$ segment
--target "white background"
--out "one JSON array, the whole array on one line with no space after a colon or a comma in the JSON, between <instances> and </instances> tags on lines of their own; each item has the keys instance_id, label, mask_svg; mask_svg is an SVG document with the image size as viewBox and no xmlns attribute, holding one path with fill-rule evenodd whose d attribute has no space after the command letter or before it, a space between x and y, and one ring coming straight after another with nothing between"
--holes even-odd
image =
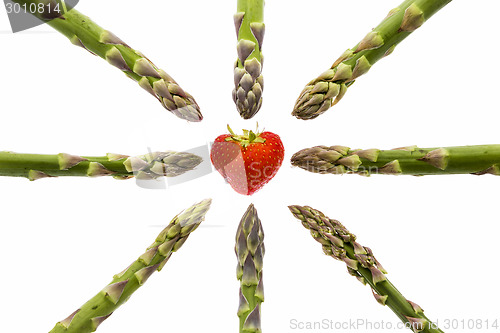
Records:
<instances>
[{"instance_id":1,"label":"white background","mask_svg":"<svg viewBox=\"0 0 500 333\"><path fill-rule=\"evenodd\" d=\"M500 177L463 175L416 177L315 175L290 166L289 159L297 150L319 144L385 149L414 144L423 147L499 143L498 60L498 0L454 1L401 44L390 57L379 61L366 76L359 78L339 104L316 120L302 121L290 116L295 100L305 84L327 68L346 49L353 46L395 6L400 0L355 0L267 1L265 17L264 66L265 87L263 107L253 120L241 120L231 100L236 39L232 20L236 1L82 1L76 8L144 53L197 99L205 118L201 123L186 123L164 110L156 100L104 61L76 47L46 25L12 35L4 9L0 9L1 50L0 149L30 153L68 153L95 156L111 152L133 155L161 149L183 150L206 144L224 132L228 122L236 130L255 128L255 122L281 136L286 149L285 162L276 178L251 198L236 194L217 173L161 191L138 188L133 180L70 178L36 180L0 178L0 237L3 332L46 332L104 287L111 278L139 256L176 213L205 198L214 198L205 221L161 272L156 274L99 328L98 332L237 332L238 282L235 277L234 232L248 204L255 203L266 233L265 282L266 300L262 308L263 332L330 332L334 329L304 330L290 328L290 321L345 321L361 319L399 323L392 311L377 304L369 290L347 274L345 265L322 254L321 248L287 210L287 204L311 205L345 224L358 238L360 243L371 248L390 274L389 279L410 299L422 306L433 320L500 319L497 258L499 230L498 197ZM377 331L360 328L358 332Z\"/></svg>"}]
</instances>

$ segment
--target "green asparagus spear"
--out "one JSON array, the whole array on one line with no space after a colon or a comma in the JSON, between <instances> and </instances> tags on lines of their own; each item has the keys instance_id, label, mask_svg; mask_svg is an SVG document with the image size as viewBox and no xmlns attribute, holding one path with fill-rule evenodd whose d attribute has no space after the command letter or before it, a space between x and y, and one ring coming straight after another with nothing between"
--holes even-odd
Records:
<instances>
[{"instance_id":1,"label":"green asparagus spear","mask_svg":"<svg viewBox=\"0 0 500 333\"><path fill-rule=\"evenodd\" d=\"M67 37L73 43L106 60L112 65L123 71L130 78L138 82L140 86L159 100L164 107L178 117L190 121L197 122L203 119L198 106L193 97L182 89L171 76L157 67L141 53L133 49L112 33L100 27L89 18L74 9L67 11L64 1L60 0L12 0L22 5L38 4L47 4L47 10L32 13L37 17ZM55 8L60 8L61 12L55 12Z\"/></svg>"},{"instance_id":2,"label":"green asparagus spear","mask_svg":"<svg viewBox=\"0 0 500 333\"><path fill-rule=\"evenodd\" d=\"M81 333L94 332L102 322L106 319L120 306L127 301L132 294L156 271L160 271L169 259L171 255L181 247L187 239L190 233L196 229L203 220L212 200L207 199L187 209L173 218L169 225L160 233L153 244L134 262L122 272L114 276L112 281L104 289L65 319L57 323L50 333Z\"/></svg>"},{"instance_id":3,"label":"green asparagus spear","mask_svg":"<svg viewBox=\"0 0 500 333\"><path fill-rule=\"evenodd\" d=\"M307 84L297 100L292 115L303 120L316 118L341 100L350 85L360 76L366 73L374 63L393 52L394 47L419 27L434 14L450 2L452 0L406 0L398 7L394 8L382 22L362 39L356 46L344 52L333 64L331 68Z\"/></svg>"},{"instance_id":4,"label":"green asparagus spear","mask_svg":"<svg viewBox=\"0 0 500 333\"><path fill-rule=\"evenodd\" d=\"M319 211L307 206L295 206L288 206L293 215L302 222L303 226L310 230L312 237L322 245L325 254L346 263L349 274L355 277L361 282L370 286L377 302L390 308L407 327L412 329L416 332L432 333L443 332L425 316L421 307L405 298L386 277L387 273L382 266L374 256L370 248L362 246L356 242L356 236L351 233L338 221L329 218Z\"/></svg>"},{"instance_id":5,"label":"green asparagus spear","mask_svg":"<svg viewBox=\"0 0 500 333\"><path fill-rule=\"evenodd\" d=\"M0 153L0 176L25 177L32 181L42 178L64 176L81 176L85 177L112 176L117 179L127 179L135 176L139 179L154 179L162 176L171 177L178 176L188 171L192 170L202 162L202 158L191 153L170 151L162 152L155 152L144 155L132 157L109 153L105 156L101 157L78 156L62 153L54 155L23 154L5 151Z\"/></svg>"},{"instance_id":6,"label":"green asparagus spear","mask_svg":"<svg viewBox=\"0 0 500 333\"><path fill-rule=\"evenodd\" d=\"M240 282L239 303L238 315L240 320L239 333L261 333L261 323L260 310L261 304L264 300L263 278L262 274L263 258L265 250L263 241L264 237L262 226L255 207L251 204L243 216L237 229L235 250L238 261L237 270L237 277Z\"/></svg>"},{"instance_id":7,"label":"green asparagus spear","mask_svg":"<svg viewBox=\"0 0 500 333\"><path fill-rule=\"evenodd\" d=\"M238 41L237 47L238 59L235 63L234 76L235 88L232 93L234 101L241 116L245 119L250 119L258 112L262 104L263 78L262 74L263 56L261 52L265 29L263 21L264 11L264 0L238 0L237 5L237 12L234 16L234 20Z\"/></svg>"},{"instance_id":8,"label":"green asparagus spear","mask_svg":"<svg viewBox=\"0 0 500 333\"><path fill-rule=\"evenodd\" d=\"M391 150L368 149L364 150L353 150L348 147L340 146L318 146L304 149L294 154L291 159L291 164L311 172L325 174L335 174L354 173L366 176L373 174L408 175L415 175L468 174L481 175L485 174L500 175L500 145L479 145L475 146L463 146L439 148L419 148L415 146L398 148Z\"/></svg>"}]
</instances>

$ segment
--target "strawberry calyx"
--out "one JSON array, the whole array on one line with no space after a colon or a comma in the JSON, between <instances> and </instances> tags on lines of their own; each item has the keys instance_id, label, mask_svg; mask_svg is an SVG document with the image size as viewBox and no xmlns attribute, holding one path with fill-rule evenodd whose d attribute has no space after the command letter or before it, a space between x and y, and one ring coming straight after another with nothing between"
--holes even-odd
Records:
<instances>
[{"instance_id":1,"label":"strawberry calyx","mask_svg":"<svg viewBox=\"0 0 500 333\"><path fill-rule=\"evenodd\" d=\"M236 142L240 144L241 146L245 148L249 146L250 144L255 143L262 143L266 142L266 139L260 136L263 132L259 132L258 128L258 124L255 133L251 130L243 130L243 135L236 135L230 127L231 126L227 125L228 132L232 135L224 139L227 142Z\"/></svg>"}]
</instances>

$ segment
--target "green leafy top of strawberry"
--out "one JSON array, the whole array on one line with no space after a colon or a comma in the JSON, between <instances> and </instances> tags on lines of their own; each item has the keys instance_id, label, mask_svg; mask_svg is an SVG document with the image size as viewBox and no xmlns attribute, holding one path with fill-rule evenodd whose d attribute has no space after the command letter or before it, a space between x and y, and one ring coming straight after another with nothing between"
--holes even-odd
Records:
<instances>
[{"instance_id":1,"label":"green leafy top of strawberry","mask_svg":"<svg viewBox=\"0 0 500 333\"><path fill-rule=\"evenodd\" d=\"M231 135L231 136L225 138L226 143L227 142L232 141L240 143L241 146L245 148L249 146L252 143L265 143L266 139L262 137L258 131L258 124L257 127L257 134L250 130L251 131L244 129L243 131L243 135L236 135L232 130L228 124L227 128Z\"/></svg>"},{"instance_id":2,"label":"green leafy top of strawberry","mask_svg":"<svg viewBox=\"0 0 500 333\"><path fill-rule=\"evenodd\" d=\"M244 130L242 135L236 135L228 125L228 130L230 134L224 134L217 137L214 142L211 152L211 159L213 164L216 169L233 188L236 192L246 195L251 195L261 188L275 176L283 161L284 157L284 148L279 136L271 132L259 132L258 129L254 132L250 130Z\"/></svg>"}]
</instances>

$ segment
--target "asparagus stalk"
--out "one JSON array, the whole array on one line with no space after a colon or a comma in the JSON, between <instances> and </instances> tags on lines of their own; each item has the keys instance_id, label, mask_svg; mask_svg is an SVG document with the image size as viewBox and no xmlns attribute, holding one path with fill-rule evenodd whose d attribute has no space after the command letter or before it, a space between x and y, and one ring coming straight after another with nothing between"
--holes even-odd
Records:
<instances>
[{"instance_id":1,"label":"asparagus stalk","mask_svg":"<svg viewBox=\"0 0 500 333\"><path fill-rule=\"evenodd\" d=\"M234 21L238 40L237 47L238 58L235 63L234 76L235 87L232 94L234 101L241 116L245 119L251 119L259 110L262 103L263 79L262 73L263 57L261 51L265 30L265 26L263 22L264 10L264 0L237 0L237 12L234 16Z\"/></svg>"},{"instance_id":2,"label":"asparagus stalk","mask_svg":"<svg viewBox=\"0 0 500 333\"><path fill-rule=\"evenodd\" d=\"M421 307L405 298L386 277L387 273L375 257L370 248L362 246L356 242L356 236L348 231L340 222L329 218L319 211L307 206L288 206L293 215L302 222L303 226L310 230L312 237L322 245L325 254L346 263L349 274L355 277L361 282L370 286L376 301L382 305L387 305L402 321L416 332L432 333L443 332L425 316Z\"/></svg>"},{"instance_id":3,"label":"asparagus stalk","mask_svg":"<svg viewBox=\"0 0 500 333\"><path fill-rule=\"evenodd\" d=\"M386 18L354 47L344 52L333 64L329 69L307 84L297 100L292 115L303 120L316 118L341 100L349 86L353 84L355 79L364 74L380 59L392 53L395 47L404 39L417 29L433 15L452 0L405 0L402 4L391 10Z\"/></svg>"},{"instance_id":4,"label":"asparagus stalk","mask_svg":"<svg viewBox=\"0 0 500 333\"><path fill-rule=\"evenodd\" d=\"M181 247L187 239L190 233L196 229L203 220L212 200L208 199L196 204L174 217L170 223L158 236L153 244L134 262L122 272L114 276L110 284L103 289L91 299L65 319L57 323L50 333L81 333L94 332L102 322L106 319L119 307L128 300L131 295L156 271L160 271L169 259L171 255Z\"/></svg>"},{"instance_id":5,"label":"asparagus stalk","mask_svg":"<svg viewBox=\"0 0 500 333\"><path fill-rule=\"evenodd\" d=\"M235 250L238 261L237 270L237 277L240 282L239 301L239 308L237 313L240 319L239 330L240 333L260 333L261 329L260 310L261 304L264 300L263 279L262 272L263 262L263 258L265 250L263 241L264 237L262 226L255 207L251 204L243 216L237 229Z\"/></svg>"},{"instance_id":6,"label":"asparagus stalk","mask_svg":"<svg viewBox=\"0 0 500 333\"><path fill-rule=\"evenodd\" d=\"M391 150L368 149L364 150L353 150L348 147L340 146L318 146L301 150L293 155L291 159L291 164L311 172L325 174L336 174L353 173L367 176L371 174L412 175L472 174L479 175L490 174L500 176L500 145L477 145L475 146L465 146L433 148L419 148L415 146L398 148Z\"/></svg>"},{"instance_id":7,"label":"asparagus stalk","mask_svg":"<svg viewBox=\"0 0 500 333\"><path fill-rule=\"evenodd\" d=\"M64 35L75 45L82 47L91 53L104 59L122 71L129 77L138 82L140 86L159 100L164 107L178 117L190 121L197 122L203 119L198 106L193 97L182 89L172 77L156 66L140 52L133 49L112 33L100 27L88 17L73 9L67 11L63 0L12 0L22 5L38 4L45 4L47 9L33 14ZM61 8L61 13L53 11L56 8Z\"/></svg>"},{"instance_id":8,"label":"asparagus stalk","mask_svg":"<svg viewBox=\"0 0 500 333\"><path fill-rule=\"evenodd\" d=\"M112 176L117 179L127 179L135 176L139 179L154 179L162 176L175 177L193 169L202 162L202 158L191 153L170 151L162 152L156 152L133 157L109 153L105 156L99 157L79 156L62 153L55 155L23 154L5 151L0 153L0 176L25 177L32 181L47 177L70 176L94 177L101 176Z\"/></svg>"}]
</instances>

